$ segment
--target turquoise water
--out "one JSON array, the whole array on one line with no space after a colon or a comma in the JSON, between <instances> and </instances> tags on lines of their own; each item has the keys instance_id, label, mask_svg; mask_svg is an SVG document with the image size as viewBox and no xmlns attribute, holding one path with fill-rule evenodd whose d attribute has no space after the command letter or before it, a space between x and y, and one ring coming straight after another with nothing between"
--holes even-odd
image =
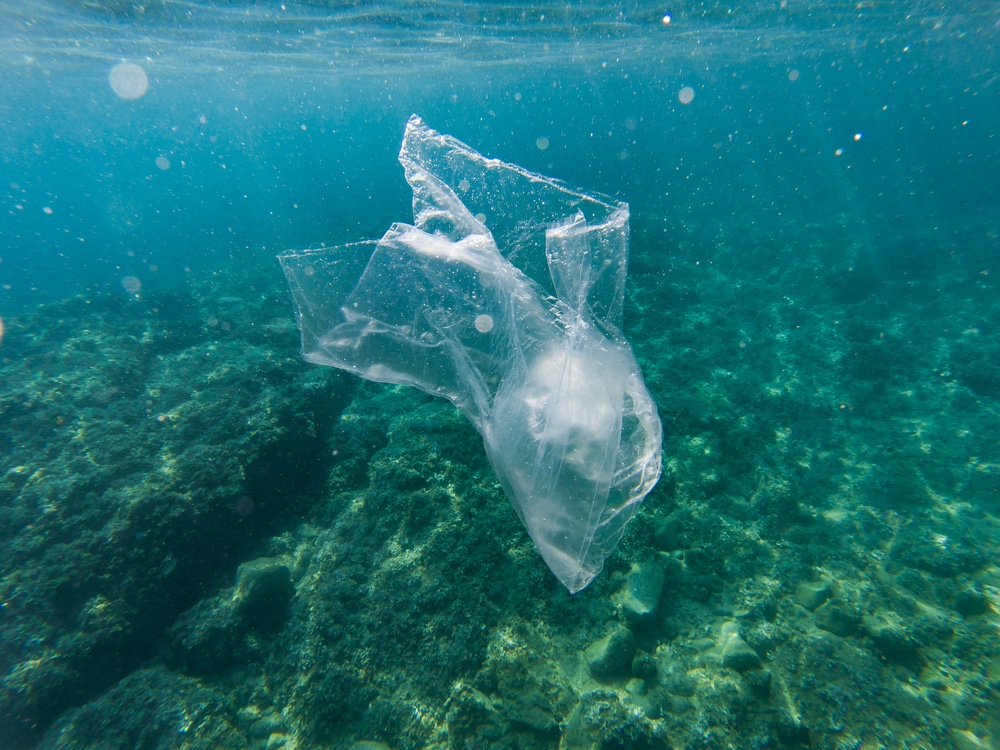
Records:
<instances>
[{"instance_id":1,"label":"turquoise water","mask_svg":"<svg viewBox=\"0 0 1000 750\"><path fill-rule=\"evenodd\" d=\"M0 3L0 747L522 748L995 747L1000 741L1000 525L1000 298L995 288L1000 252L1000 17L993 3L636 3L606 4L19 2ZM632 228L624 327L664 423L663 476L595 582L573 597L547 572L495 479L476 432L450 404L407 389L376 385L304 362L277 252L375 238L413 211L396 153L411 113L487 155L629 202Z\"/></svg>"}]
</instances>

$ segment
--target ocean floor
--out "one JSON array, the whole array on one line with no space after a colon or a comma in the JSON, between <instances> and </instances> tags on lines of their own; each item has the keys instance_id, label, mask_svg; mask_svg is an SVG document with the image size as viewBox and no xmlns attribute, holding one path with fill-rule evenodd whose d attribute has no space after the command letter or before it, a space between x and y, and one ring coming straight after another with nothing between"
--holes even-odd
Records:
<instances>
[{"instance_id":1,"label":"ocean floor","mask_svg":"<svg viewBox=\"0 0 1000 750\"><path fill-rule=\"evenodd\" d=\"M667 241L640 227L634 233L625 324L664 422L664 473L604 571L587 590L571 597L543 564L494 478L476 432L451 405L410 389L378 386L301 360L291 307L279 268L237 269L169 295L74 297L5 321L0 361L0 727L4 748L260 748L264 749L583 748L994 748L1000 745L1000 302L994 276L956 267L952 274L886 280L860 247L833 252L843 235L808 227L794 246L773 247L763 232L747 228L737 242L680 236Z\"/></svg>"}]
</instances>

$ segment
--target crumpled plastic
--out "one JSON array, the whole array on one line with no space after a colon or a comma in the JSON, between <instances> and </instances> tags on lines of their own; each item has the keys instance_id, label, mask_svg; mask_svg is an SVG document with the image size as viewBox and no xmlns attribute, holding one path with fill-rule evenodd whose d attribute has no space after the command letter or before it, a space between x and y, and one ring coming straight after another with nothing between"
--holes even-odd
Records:
<instances>
[{"instance_id":1,"label":"crumpled plastic","mask_svg":"<svg viewBox=\"0 0 1000 750\"><path fill-rule=\"evenodd\" d=\"M654 401L644 384L638 363L621 330L628 247L628 205L608 197L584 192L502 161L486 158L454 138L431 130L414 114L407 123L399 158L413 192L413 224L394 223L379 241L284 252L279 257L296 305L304 359L310 362L340 368L373 381L411 385L454 402L482 435L487 455L509 499L546 564L572 594L585 588L600 571L639 505L660 478L661 426Z\"/></svg>"}]
</instances>

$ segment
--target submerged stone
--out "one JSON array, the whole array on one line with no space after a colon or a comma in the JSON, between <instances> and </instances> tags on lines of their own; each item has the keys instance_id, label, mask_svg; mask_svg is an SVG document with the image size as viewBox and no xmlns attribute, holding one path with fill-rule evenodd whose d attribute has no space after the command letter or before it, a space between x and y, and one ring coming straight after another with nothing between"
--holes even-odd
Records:
<instances>
[{"instance_id":1,"label":"submerged stone","mask_svg":"<svg viewBox=\"0 0 1000 750\"><path fill-rule=\"evenodd\" d=\"M899 621L894 617L884 615L864 616L863 621L864 629L879 652L888 660L903 663L911 662L917 658L919 645L904 624Z\"/></svg>"},{"instance_id":2,"label":"submerged stone","mask_svg":"<svg viewBox=\"0 0 1000 750\"><path fill-rule=\"evenodd\" d=\"M741 673L761 666L760 656L739 636L735 622L723 624L715 652L723 667L729 668Z\"/></svg>"},{"instance_id":3,"label":"submerged stone","mask_svg":"<svg viewBox=\"0 0 1000 750\"><path fill-rule=\"evenodd\" d=\"M262 558L241 565L238 570L235 599L239 613L251 627L261 629L272 629L280 625L287 615L294 588L289 567L278 558Z\"/></svg>"},{"instance_id":4,"label":"submerged stone","mask_svg":"<svg viewBox=\"0 0 1000 750\"><path fill-rule=\"evenodd\" d=\"M816 623L818 627L829 632L842 637L846 637L856 634L861 626L861 619L859 614L847 606L844 602L834 598L824 604L816 610Z\"/></svg>"},{"instance_id":5,"label":"submerged stone","mask_svg":"<svg viewBox=\"0 0 1000 750\"><path fill-rule=\"evenodd\" d=\"M632 660L636 650L635 638L630 630L624 627L618 627L606 636L593 644L586 650L585 656L590 674L598 679L605 679L629 673Z\"/></svg>"},{"instance_id":6,"label":"submerged stone","mask_svg":"<svg viewBox=\"0 0 1000 750\"><path fill-rule=\"evenodd\" d=\"M962 591L955 597L954 608L957 612L965 617L971 617L984 614L990 610L990 603L988 598L982 591L977 588L969 588Z\"/></svg>"},{"instance_id":7,"label":"submerged stone","mask_svg":"<svg viewBox=\"0 0 1000 750\"><path fill-rule=\"evenodd\" d=\"M654 558L632 566L619 602L622 611L628 623L634 626L649 625L655 617L665 578L663 569Z\"/></svg>"},{"instance_id":8,"label":"submerged stone","mask_svg":"<svg viewBox=\"0 0 1000 750\"><path fill-rule=\"evenodd\" d=\"M803 607L811 611L815 610L831 597L833 590L832 582L828 580L822 580L818 581L801 583L796 587L795 594L796 601Z\"/></svg>"}]
</instances>

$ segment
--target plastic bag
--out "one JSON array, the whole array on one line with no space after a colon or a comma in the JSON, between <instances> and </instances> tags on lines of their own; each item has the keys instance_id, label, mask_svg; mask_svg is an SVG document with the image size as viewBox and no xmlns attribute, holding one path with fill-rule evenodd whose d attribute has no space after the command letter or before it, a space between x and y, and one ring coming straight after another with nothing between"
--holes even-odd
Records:
<instances>
[{"instance_id":1,"label":"plastic bag","mask_svg":"<svg viewBox=\"0 0 1000 750\"><path fill-rule=\"evenodd\" d=\"M660 476L661 427L654 402L644 384L634 354L620 331L628 248L628 205L606 197L581 192L550 179L481 155L454 138L432 131L415 115L408 121L399 158L413 192L414 225L395 223L379 241L282 253L279 257L296 303L305 360L344 369L370 380L414 386L451 400L481 432L489 459L507 495L547 565L571 593L583 589L599 573L627 523Z\"/></svg>"}]
</instances>

